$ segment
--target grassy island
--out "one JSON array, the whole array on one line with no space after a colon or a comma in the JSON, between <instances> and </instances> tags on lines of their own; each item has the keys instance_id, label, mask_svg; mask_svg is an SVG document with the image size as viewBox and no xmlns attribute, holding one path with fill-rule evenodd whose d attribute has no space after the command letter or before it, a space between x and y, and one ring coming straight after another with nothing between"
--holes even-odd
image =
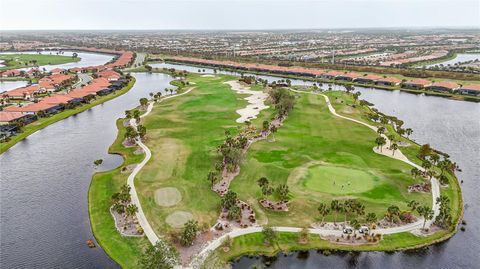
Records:
<instances>
[{"instance_id":1,"label":"grassy island","mask_svg":"<svg viewBox=\"0 0 480 269\"><path fill-rule=\"evenodd\" d=\"M0 70L11 69L15 69L19 68L28 67L48 65L56 65L79 61L82 59L78 57L59 55L37 54L0 54L0 61L5 61L1 64L5 65L4 67L0 67Z\"/></svg>"},{"instance_id":2,"label":"grassy island","mask_svg":"<svg viewBox=\"0 0 480 269\"><path fill-rule=\"evenodd\" d=\"M230 212L226 205L231 194L252 208L258 225L283 226L299 228L316 227L324 222L374 224L386 219L393 223L404 217L420 217L415 208L432 207L432 194L428 192L408 192L410 186L428 183L426 176L414 174L410 164L374 152L379 135L375 130L332 114L322 93L329 98L331 104L338 114L379 128L413 163L424 166L426 161L431 162L427 170L436 177L442 177L441 195L448 206L448 225L421 236L408 232L386 234L379 240L356 244L340 244L331 239L317 235L288 232L276 232L275 244L266 244L264 232L254 232L234 237L229 244L216 249L210 257L224 263L243 254L261 254L272 255L280 251L314 249L368 251L372 250L389 251L425 246L448 238L456 232L455 225L461 217L463 204L458 182L450 168L440 167L441 154L411 141L391 123L397 121L374 110L352 93L327 91L312 93L312 88L290 87L277 91L282 95L292 96L295 105L274 131L268 124L277 120L280 104L266 98L267 108L246 124L235 122L240 117L238 110L246 107L248 94L237 94L227 82L238 81L237 77L222 75L202 75L189 73L180 85L191 90L185 95L155 103L150 114L137 122L147 129L144 143L151 151L152 157L136 177L134 184L145 215L154 232L163 240L169 241L180 250L180 262L186 266L201 248L194 247L219 238L210 229L218 221L220 211L227 208L228 218L234 224L240 213ZM96 238L108 254L124 268L135 268L149 242L145 237L122 237L117 231L110 213L111 197L127 182L129 167L141 162L145 156L135 147L125 147L123 143L128 134L124 118L117 121L119 131L117 139L110 148L110 153L121 154L126 161L118 169L95 174L89 190L89 209L92 228ZM213 190L222 175L211 171L222 162L219 156L223 145L241 140L245 129L270 133L263 139L256 140L246 147L230 185L229 192L222 198ZM185 233L184 225L189 219L198 222L199 232L192 246L182 246L177 239ZM328 209L333 200L342 203L355 200L357 211L320 211L321 205ZM260 202L266 199L275 202L287 200L288 210L279 211L268 209ZM254 91L273 91L268 87L240 82L242 86ZM372 119L376 113L387 120ZM416 204L412 210L412 199ZM399 212L393 213L392 207Z\"/></svg>"}]
</instances>

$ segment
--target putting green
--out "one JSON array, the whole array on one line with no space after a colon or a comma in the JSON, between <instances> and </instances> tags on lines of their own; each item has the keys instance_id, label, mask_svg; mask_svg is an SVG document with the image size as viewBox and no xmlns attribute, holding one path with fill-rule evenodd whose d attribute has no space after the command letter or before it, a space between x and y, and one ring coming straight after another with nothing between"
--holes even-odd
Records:
<instances>
[{"instance_id":1,"label":"putting green","mask_svg":"<svg viewBox=\"0 0 480 269\"><path fill-rule=\"evenodd\" d=\"M156 190L155 193L155 202L159 205L164 207L168 207L173 206L179 203L180 202L182 197L180 192L179 192L177 188L171 187L167 187L165 188L161 188Z\"/></svg>"},{"instance_id":2,"label":"putting green","mask_svg":"<svg viewBox=\"0 0 480 269\"><path fill-rule=\"evenodd\" d=\"M342 195L356 193L362 193L374 188L380 181L380 179L374 175L361 170L335 166L316 165L309 167L305 177L301 180L301 184L306 188L315 191L333 194L338 194Z\"/></svg>"},{"instance_id":3,"label":"putting green","mask_svg":"<svg viewBox=\"0 0 480 269\"><path fill-rule=\"evenodd\" d=\"M167 216L166 221L171 227L176 228L182 228L186 222L193 218L193 216L190 212L182 211L176 211Z\"/></svg>"}]
</instances>

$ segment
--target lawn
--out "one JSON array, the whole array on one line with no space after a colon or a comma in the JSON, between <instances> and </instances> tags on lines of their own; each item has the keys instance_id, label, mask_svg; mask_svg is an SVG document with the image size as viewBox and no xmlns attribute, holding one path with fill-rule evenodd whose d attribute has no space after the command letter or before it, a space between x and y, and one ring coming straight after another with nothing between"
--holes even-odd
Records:
<instances>
[{"instance_id":1,"label":"lawn","mask_svg":"<svg viewBox=\"0 0 480 269\"><path fill-rule=\"evenodd\" d=\"M308 226L318 219L317 207L320 202L329 204L332 199L356 198L365 204L366 212L375 212L381 219L389 205L397 205L403 210L407 210L407 202L414 199L431 207L431 194L408 193L407 187L422 180L410 177L411 167L403 162L375 154L372 149L377 134L365 126L333 116L328 109L322 96L298 93L296 106L275 135L275 141L260 141L251 146L242 165L240 173L230 187L238 193L240 198L253 205L260 223L282 226ZM291 200L288 212L273 212L262 208L257 201L261 198L261 190L255 182L261 177L267 177L273 185L287 184L291 192ZM349 107L348 116L355 115L360 119L364 113L357 108ZM331 221L335 217L331 213L326 219ZM334 93L339 96L346 93Z\"/></svg>"},{"instance_id":2,"label":"lawn","mask_svg":"<svg viewBox=\"0 0 480 269\"><path fill-rule=\"evenodd\" d=\"M0 67L0 70L10 69L14 69L31 66L54 65L63 64L72 62L76 62L82 59L78 57L74 58L70 56L57 55L35 54L0 54L0 60L4 61L4 67Z\"/></svg>"},{"instance_id":3,"label":"lawn","mask_svg":"<svg viewBox=\"0 0 480 269\"><path fill-rule=\"evenodd\" d=\"M167 100L155 105L150 115L144 119L142 123L147 129L147 138L146 145L152 150L152 158L137 176L135 183L143 209L151 225L158 234L165 234L181 226L182 219L189 214L202 225L213 226L218 216L220 208L220 197L211 190L207 175L212 168L217 157L216 148L224 141L224 133L226 129L236 130L238 124L234 121L240 116L234 111L246 105L246 101L223 82L236 78L227 76L205 77L189 73L189 81L195 83L192 91L180 97ZM161 206L155 198L155 193L168 187L172 187L177 189L181 195L181 200L169 206Z\"/></svg>"}]
</instances>

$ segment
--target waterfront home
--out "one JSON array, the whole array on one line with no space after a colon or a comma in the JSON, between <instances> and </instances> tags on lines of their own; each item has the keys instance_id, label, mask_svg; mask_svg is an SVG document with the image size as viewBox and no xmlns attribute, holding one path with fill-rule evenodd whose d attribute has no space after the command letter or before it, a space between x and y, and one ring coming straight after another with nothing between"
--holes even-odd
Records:
<instances>
[{"instance_id":1,"label":"waterfront home","mask_svg":"<svg viewBox=\"0 0 480 269\"><path fill-rule=\"evenodd\" d=\"M60 68L56 68L54 69L53 69L49 72L53 75L56 75L63 74L67 71L65 70Z\"/></svg>"},{"instance_id":2,"label":"waterfront home","mask_svg":"<svg viewBox=\"0 0 480 269\"><path fill-rule=\"evenodd\" d=\"M467 95L480 96L480 84L467 84L469 85L465 85L458 89L458 91L459 93Z\"/></svg>"},{"instance_id":3,"label":"waterfront home","mask_svg":"<svg viewBox=\"0 0 480 269\"><path fill-rule=\"evenodd\" d=\"M97 72L96 75L98 77L106 78L109 81L116 81L121 78L121 75L118 73L112 70L102 70L104 71Z\"/></svg>"},{"instance_id":4,"label":"waterfront home","mask_svg":"<svg viewBox=\"0 0 480 269\"><path fill-rule=\"evenodd\" d=\"M394 86L398 85L401 81L401 80L395 77L385 77L377 80L375 82L376 85L387 86Z\"/></svg>"},{"instance_id":5,"label":"waterfront home","mask_svg":"<svg viewBox=\"0 0 480 269\"><path fill-rule=\"evenodd\" d=\"M354 82L364 84L374 84L374 82L378 80L383 78L382 76L371 74L369 74L364 76L356 78L354 81Z\"/></svg>"},{"instance_id":6,"label":"waterfront home","mask_svg":"<svg viewBox=\"0 0 480 269\"><path fill-rule=\"evenodd\" d=\"M15 106L11 106L4 108L4 111L11 112L20 112L24 114L32 114L37 115L41 112L45 113L46 114L54 114L62 110L63 110L63 106L59 104L51 104L40 101L40 102L36 103L32 103L21 107Z\"/></svg>"},{"instance_id":7,"label":"waterfront home","mask_svg":"<svg viewBox=\"0 0 480 269\"><path fill-rule=\"evenodd\" d=\"M22 112L16 112L0 111L0 125L10 125L15 124L20 121L22 121L26 124L27 124L35 120L36 118L35 116L21 113Z\"/></svg>"},{"instance_id":8,"label":"waterfront home","mask_svg":"<svg viewBox=\"0 0 480 269\"><path fill-rule=\"evenodd\" d=\"M347 73L341 74L336 76L335 79L335 80L344 81L352 81L362 76L360 74L353 72L349 72Z\"/></svg>"},{"instance_id":9,"label":"waterfront home","mask_svg":"<svg viewBox=\"0 0 480 269\"><path fill-rule=\"evenodd\" d=\"M1 73L1 76L4 77L13 77L20 76L22 75L22 71L15 69L11 70L8 70Z\"/></svg>"},{"instance_id":10,"label":"waterfront home","mask_svg":"<svg viewBox=\"0 0 480 269\"><path fill-rule=\"evenodd\" d=\"M337 71L329 71L325 73L321 73L320 78L330 80L334 80L337 76L341 75L345 74L344 73Z\"/></svg>"},{"instance_id":11,"label":"waterfront home","mask_svg":"<svg viewBox=\"0 0 480 269\"><path fill-rule=\"evenodd\" d=\"M2 94L2 98L8 99L21 100L32 100L36 94L37 94L41 92L41 90L38 84L34 84L36 85L33 85L17 88L6 92Z\"/></svg>"},{"instance_id":12,"label":"waterfront home","mask_svg":"<svg viewBox=\"0 0 480 269\"><path fill-rule=\"evenodd\" d=\"M447 81L443 81L441 82L435 82L430 85L426 86L425 89L427 90L439 92L450 92L454 91L460 87L460 85L456 83Z\"/></svg>"},{"instance_id":13,"label":"waterfront home","mask_svg":"<svg viewBox=\"0 0 480 269\"><path fill-rule=\"evenodd\" d=\"M82 72L82 68L78 67L74 67L74 68L69 69L69 72L76 73L77 73L77 74Z\"/></svg>"},{"instance_id":14,"label":"waterfront home","mask_svg":"<svg viewBox=\"0 0 480 269\"><path fill-rule=\"evenodd\" d=\"M416 79L407 81L401 83L401 87L403 88L410 89L422 89L431 84L432 84L432 82L428 80L424 79Z\"/></svg>"}]
</instances>

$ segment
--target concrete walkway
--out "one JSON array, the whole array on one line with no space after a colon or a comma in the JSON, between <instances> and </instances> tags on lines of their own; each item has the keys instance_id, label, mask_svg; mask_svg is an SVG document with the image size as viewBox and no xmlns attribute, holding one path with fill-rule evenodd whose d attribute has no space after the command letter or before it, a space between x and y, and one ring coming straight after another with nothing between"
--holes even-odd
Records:
<instances>
[{"instance_id":1,"label":"concrete walkway","mask_svg":"<svg viewBox=\"0 0 480 269\"><path fill-rule=\"evenodd\" d=\"M210 254L214 250L221 246L221 245L227 237L233 238L248 234L261 232L263 228L260 226L253 226L255 227L241 228L236 228L222 236L207 243L200 253L193 259L188 268L199 268L204 261ZM375 229L374 232L383 235L396 233L418 231L423 227L424 218L419 218L416 222L397 227L379 229ZM327 95L310 92L306 92L290 89L291 91L299 93L305 93L323 96L327 104L329 111L334 115L340 118L352 121L365 126L377 132L377 128L361 121L340 115L336 112L334 108L331 104ZM434 212L434 216L431 221L427 221L425 227L430 227L430 226L435 218L439 213L439 209L435 199L440 196L440 187L437 179L433 178L431 179L432 189L432 208ZM395 151L395 155L387 149L382 149L382 152L378 151L374 148L374 151L379 154L405 162L423 171L424 169L412 162L399 150ZM323 236L327 236L331 235L336 236L340 236L344 233L341 229L321 228L309 228L309 233ZM303 228L293 227L271 227L275 230L281 232L300 232ZM391 142L385 135L381 135L386 139L387 143L384 147L388 148Z\"/></svg>"},{"instance_id":2,"label":"concrete walkway","mask_svg":"<svg viewBox=\"0 0 480 269\"><path fill-rule=\"evenodd\" d=\"M137 145L140 146L145 153L145 157L140 164L137 165L127 179L127 183L131 188L130 192L131 196L132 203L136 205L138 209L136 216L145 234L153 246L160 240L150 225L144 213L135 188L134 181L135 177L151 158L151 152L149 148L138 138L135 139ZM193 88L193 87L180 94L172 95L162 98L159 102L169 99L181 96L190 92ZM145 113L140 116L140 119L148 115L152 110L155 102L153 101L149 103L149 104ZM136 129L137 128L137 124L135 119L130 119L130 125Z\"/></svg>"}]
</instances>

